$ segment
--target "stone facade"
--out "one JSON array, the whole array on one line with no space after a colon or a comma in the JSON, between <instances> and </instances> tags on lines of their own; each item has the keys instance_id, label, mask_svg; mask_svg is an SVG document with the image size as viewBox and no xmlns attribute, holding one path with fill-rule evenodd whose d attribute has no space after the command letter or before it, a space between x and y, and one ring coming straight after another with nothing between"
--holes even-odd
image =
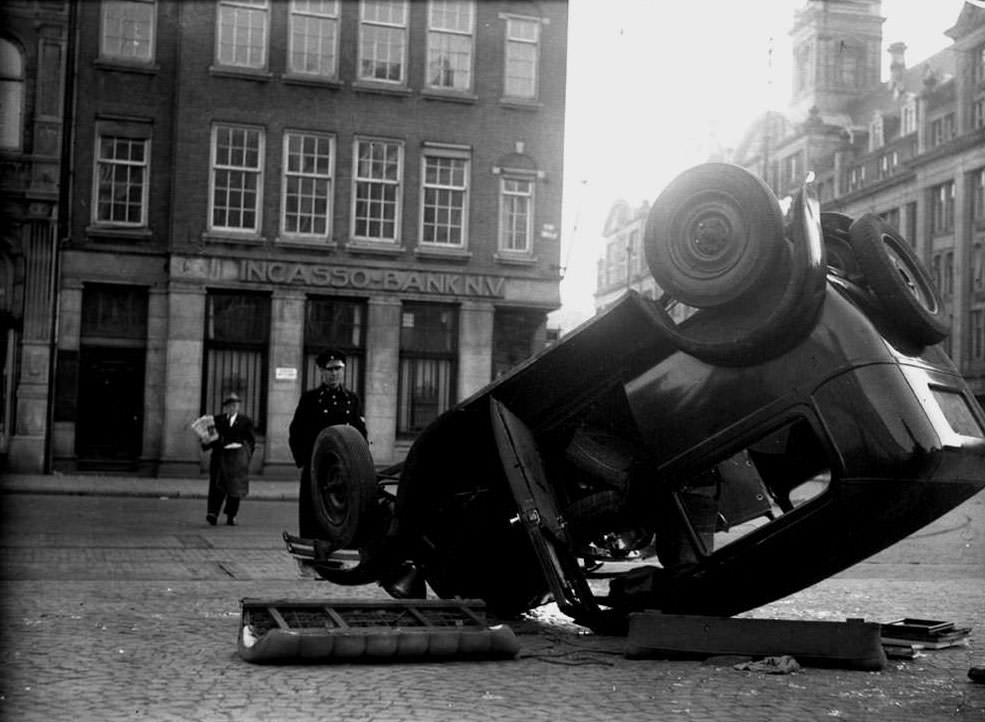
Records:
<instances>
[{"instance_id":1,"label":"stone facade","mask_svg":"<svg viewBox=\"0 0 985 722\"><path fill-rule=\"evenodd\" d=\"M0 293L0 464L32 472L48 471L49 463L51 391L55 310L54 295L58 270L58 242L64 232L59 210L63 168L63 134L66 112L66 79L71 61L70 8L67 3L36 0L6 3L0 11L0 75L4 88L0 125Z\"/></svg>"}]
</instances>

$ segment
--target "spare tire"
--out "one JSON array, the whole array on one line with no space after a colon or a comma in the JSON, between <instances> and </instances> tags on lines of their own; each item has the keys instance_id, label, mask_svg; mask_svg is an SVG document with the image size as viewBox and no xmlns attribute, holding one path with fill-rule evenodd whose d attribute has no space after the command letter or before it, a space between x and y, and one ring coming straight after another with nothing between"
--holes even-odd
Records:
<instances>
[{"instance_id":1,"label":"spare tire","mask_svg":"<svg viewBox=\"0 0 985 722\"><path fill-rule=\"evenodd\" d=\"M360 543L360 527L367 529L366 519L371 515L376 503L377 485L375 469L366 439L354 427L346 425L334 425L321 430L314 444L310 470L311 496L314 516L334 548L358 547Z\"/></svg>"},{"instance_id":2,"label":"spare tire","mask_svg":"<svg viewBox=\"0 0 985 722\"><path fill-rule=\"evenodd\" d=\"M854 221L849 229L853 248L866 282L885 307L892 324L910 340L921 345L933 345L945 339L950 331L950 322L944 315L943 302L929 274L910 246L895 229L873 214L865 214Z\"/></svg>"},{"instance_id":3,"label":"spare tire","mask_svg":"<svg viewBox=\"0 0 985 722\"><path fill-rule=\"evenodd\" d=\"M723 163L705 163L685 171L676 177L658 197L649 212L645 229L645 251L650 271L657 283L674 298L688 305L700 308L720 307L742 298L766 283L785 249L783 215L775 195L762 180L739 166Z\"/></svg>"}]
</instances>

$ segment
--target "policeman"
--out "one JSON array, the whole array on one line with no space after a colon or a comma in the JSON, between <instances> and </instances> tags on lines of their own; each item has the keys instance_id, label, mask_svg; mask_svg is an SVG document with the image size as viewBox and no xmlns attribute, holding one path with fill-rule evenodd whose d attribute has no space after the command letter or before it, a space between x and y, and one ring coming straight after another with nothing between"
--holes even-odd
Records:
<instances>
[{"instance_id":1,"label":"policeman","mask_svg":"<svg viewBox=\"0 0 985 722\"><path fill-rule=\"evenodd\" d=\"M358 395L343 386L346 355L338 349L330 349L318 354L316 364L320 371L321 385L302 394L289 429L289 445L297 467L302 469L299 494L299 536L308 538L319 537L321 532L313 513L310 484L310 461L315 440L322 429L332 425L349 424L358 430L365 438L367 433Z\"/></svg>"}]
</instances>

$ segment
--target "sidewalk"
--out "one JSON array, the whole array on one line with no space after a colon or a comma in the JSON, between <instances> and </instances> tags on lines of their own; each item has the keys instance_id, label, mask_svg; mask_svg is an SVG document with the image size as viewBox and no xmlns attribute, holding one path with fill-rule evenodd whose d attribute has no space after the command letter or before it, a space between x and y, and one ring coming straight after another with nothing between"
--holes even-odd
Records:
<instances>
[{"instance_id":1,"label":"sidewalk","mask_svg":"<svg viewBox=\"0 0 985 722\"><path fill-rule=\"evenodd\" d=\"M188 498L206 498L208 489L208 478L168 478L124 476L93 474L64 474L56 472L50 475L0 473L0 494L17 493L99 496L114 496ZM251 479L249 500L298 500L298 482L294 480L271 480Z\"/></svg>"}]
</instances>

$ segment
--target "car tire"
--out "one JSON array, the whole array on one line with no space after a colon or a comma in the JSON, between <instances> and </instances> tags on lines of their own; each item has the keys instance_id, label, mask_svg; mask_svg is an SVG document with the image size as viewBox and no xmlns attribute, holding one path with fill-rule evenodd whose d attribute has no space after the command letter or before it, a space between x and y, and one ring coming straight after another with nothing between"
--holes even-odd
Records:
<instances>
[{"instance_id":1,"label":"car tire","mask_svg":"<svg viewBox=\"0 0 985 722\"><path fill-rule=\"evenodd\" d=\"M759 290L768 280L784 250L783 215L775 195L763 181L739 166L723 163L706 163L688 170L677 176L659 196L650 210L646 222L644 247L650 271L659 285L679 302L698 308L713 308L729 304Z\"/></svg>"},{"instance_id":2,"label":"car tire","mask_svg":"<svg viewBox=\"0 0 985 722\"><path fill-rule=\"evenodd\" d=\"M910 340L921 345L933 345L946 338L950 330L949 320L945 318L943 302L929 274L909 245L897 231L873 214L865 214L854 221L850 228L851 242L865 281L885 307L892 324Z\"/></svg>"},{"instance_id":3,"label":"car tire","mask_svg":"<svg viewBox=\"0 0 985 722\"><path fill-rule=\"evenodd\" d=\"M365 521L371 514L376 503L377 487L375 468L366 440L353 426L335 425L323 429L316 439L312 453L310 475L312 507L315 518L325 534L325 539L338 549L359 546L360 526L367 527Z\"/></svg>"}]
</instances>

